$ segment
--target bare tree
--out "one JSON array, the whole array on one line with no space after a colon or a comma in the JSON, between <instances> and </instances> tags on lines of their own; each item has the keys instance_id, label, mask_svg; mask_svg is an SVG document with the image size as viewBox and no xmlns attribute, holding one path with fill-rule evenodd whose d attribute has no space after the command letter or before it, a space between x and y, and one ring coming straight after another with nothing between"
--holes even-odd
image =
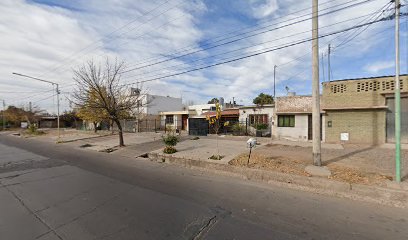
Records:
<instances>
[{"instance_id":1,"label":"bare tree","mask_svg":"<svg viewBox=\"0 0 408 240\"><path fill-rule=\"evenodd\" d=\"M121 82L121 73L124 69L124 62L118 62L117 60L113 63L107 59L103 66L95 64L94 61L89 61L85 64L74 71L74 79L76 83L76 88L72 96L73 98L73 102L79 107L83 107L93 109L105 110L110 120L112 120L117 125L119 132L119 146L125 146L124 142L122 125L120 120L128 118L132 116L140 98L131 93L129 85L123 84Z\"/></svg>"}]
</instances>

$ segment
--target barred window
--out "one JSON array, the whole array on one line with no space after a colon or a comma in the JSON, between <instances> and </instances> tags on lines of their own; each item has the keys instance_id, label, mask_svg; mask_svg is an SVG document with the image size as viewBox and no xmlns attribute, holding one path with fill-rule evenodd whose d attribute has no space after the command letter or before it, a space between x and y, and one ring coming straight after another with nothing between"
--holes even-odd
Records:
<instances>
[{"instance_id":1,"label":"barred window","mask_svg":"<svg viewBox=\"0 0 408 240\"><path fill-rule=\"evenodd\" d=\"M295 125L295 115L278 115L278 127L294 127Z\"/></svg>"}]
</instances>

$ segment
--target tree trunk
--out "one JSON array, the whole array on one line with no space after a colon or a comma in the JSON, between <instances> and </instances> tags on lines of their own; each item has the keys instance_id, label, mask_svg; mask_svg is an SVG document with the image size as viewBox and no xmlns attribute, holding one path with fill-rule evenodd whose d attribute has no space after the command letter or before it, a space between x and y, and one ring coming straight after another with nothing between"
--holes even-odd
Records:
<instances>
[{"instance_id":1,"label":"tree trunk","mask_svg":"<svg viewBox=\"0 0 408 240\"><path fill-rule=\"evenodd\" d=\"M97 133L97 122L93 122L94 126L94 133Z\"/></svg>"},{"instance_id":2,"label":"tree trunk","mask_svg":"<svg viewBox=\"0 0 408 240\"><path fill-rule=\"evenodd\" d=\"M124 142L123 133L122 127L120 121L118 119L114 119L114 122L117 124L119 132L119 145L120 147L124 147L125 146Z\"/></svg>"},{"instance_id":3,"label":"tree trunk","mask_svg":"<svg viewBox=\"0 0 408 240\"><path fill-rule=\"evenodd\" d=\"M114 135L114 123L112 119L110 122L110 126L111 130L110 128L111 132L111 135Z\"/></svg>"}]
</instances>

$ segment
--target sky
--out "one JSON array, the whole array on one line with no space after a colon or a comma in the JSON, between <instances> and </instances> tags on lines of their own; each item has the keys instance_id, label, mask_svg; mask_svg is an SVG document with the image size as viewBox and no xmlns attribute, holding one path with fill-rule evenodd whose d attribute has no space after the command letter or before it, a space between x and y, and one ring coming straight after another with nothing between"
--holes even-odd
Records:
<instances>
[{"instance_id":1,"label":"sky","mask_svg":"<svg viewBox=\"0 0 408 240\"><path fill-rule=\"evenodd\" d=\"M274 69L276 64L276 96L285 96L288 89L300 95L311 95L311 42L306 40L311 38L311 0L131 0L1 0L0 5L0 99L4 99L7 105L28 106L29 102L52 113L56 113L56 97L52 85L11 74L15 72L60 83L61 93L60 98L62 111L70 108L69 99L73 89L73 71L88 61L103 63L106 59L124 61L126 68L121 77L123 83L145 82L139 85L152 94L176 97L182 97L185 103L202 104L215 97L223 97L227 103L234 98L238 104L248 105L261 92L273 95ZM328 81L328 45L330 44L331 80L389 75L395 75L394 27L395 21L384 21L364 27L344 32L339 32L345 29L388 16L393 13L390 0L319 0L319 34L326 37L319 38L320 81ZM401 73L407 73L408 63L408 51L407 18L401 18ZM402 12L407 12L406 1L402 0Z\"/></svg>"}]
</instances>

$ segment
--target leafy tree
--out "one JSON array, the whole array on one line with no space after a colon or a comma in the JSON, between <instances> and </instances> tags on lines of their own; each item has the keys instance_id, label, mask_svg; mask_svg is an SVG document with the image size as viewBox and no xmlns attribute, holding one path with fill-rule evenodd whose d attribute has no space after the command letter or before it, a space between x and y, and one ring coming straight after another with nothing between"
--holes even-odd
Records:
<instances>
[{"instance_id":1,"label":"leafy tree","mask_svg":"<svg viewBox=\"0 0 408 240\"><path fill-rule=\"evenodd\" d=\"M260 93L257 97L253 99L253 103L257 105L273 104L274 102L274 100L272 96L268 94Z\"/></svg>"},{"instance_id":2,"label":"leafy tree","mask_svg":"<svg viewBox=\"0 0 408 240\"><path fill-rule=\"evenodd\" d=\"M121 79L121 74L124 70L124 62L120 62L116 61L112 63L107 59L103 67L94 63L93 61L89 61L81 67L75 70L74 71L74 79L76 83L76 88L72 96L74 104L79 108L92 109L92 111L102 111L107 114L108 118L116 124L119 130L119 146L125 146L124 142L122 125L120 121L133 113L140 100L140 96L132 95L130 89L129 85L122 84Z\"/></svg>"},{"instance_id":3,"label":"leafy tree","mask_svg":"<svg viewBox=\"0 0 408 240\"><path fill-rule=\"evenodd\" d=\"M92 108L87 106L82 106L84 107L79 108L77 113L76 114L77 117L85 121L93 123L95 134L97 131L97 124L103 121L104 120L109 119L107 112L103 109L96 108Z\"/></svg>"},{"instance_id":4,"label":"leafy tree","mask_svg":"<svg viewBox=\"0 0 408 240\"><path fill-rule=\"evenodd\" d=\"M4 115L6 119L6 122L16 127L19 126L22 121L26 121L30 123L30 124L38 121L39 117L39 115L42 111L37 107L34 107L30 110L26 110L22 107L10 106L4 111Z\"/></svg>"},{"instance_id":5,"label":"leafy tree","mask_svg":"<svg viewBox=\"0 0 408 240\"><path fill-rule=\"evenodd\" d=\"M214 104L219 102L220 101L216 98L212 98L209 102L208 100L208 104Z\"/></svg>"},{"instance_id":6,"label":"leafy tree","mask_svg":"<svg viewBox=\"0 0 408 240\"><path fill-rule=\"evenodd\" d=\"M64 122L64 126L69 127L76 127L77 125L76 123L79 118L77 115L77 112L74 110L70 110L72 111L64 111L62 115L61 113L60 120Z\"/></svg>"},{"instance_id":7,"label":"leafy tree","mask_svg":"<svg viewBox=\"0 0 408 240\"><path fill-rule=\"evenodd\" d=\"M219 152L218 135L220 127L221 127L221 105L217 102L215 103L216 107L215 116L207 115L206 118L209 123L209 124L213 129L217 136L216 139L217 150L217 154L210 157L210 159L219 160L220 160L224 157L219 154ZM226 126L230 123L225 121L224 126Z\"/></svg>"}]
</instances>

